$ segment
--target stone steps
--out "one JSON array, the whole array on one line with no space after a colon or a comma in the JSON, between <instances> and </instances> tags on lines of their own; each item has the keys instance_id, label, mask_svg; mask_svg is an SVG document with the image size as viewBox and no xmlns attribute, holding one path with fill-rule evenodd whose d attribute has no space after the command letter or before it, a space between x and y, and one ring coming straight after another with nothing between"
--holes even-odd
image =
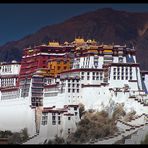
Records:
<instances>
[{"instance_id":1,"label":"stone steps","mask_svg":"<svg viewBox=\"0 0 148 148\"><path fill-rule=\"evenodd\" d=\"M148 123L137 125L130 125L130 124L123 121L119 121L123 124L127 126L128 124L129 128L125 129L124 131L120 131L113 135L114 136L107 137L100 139L98 139L98 142L94 142L94 144L116 144L117 142L117 145L119 140L119 143L128 144L140 144L142 140L144 140L145 137L148 132ZM144 116L148 116L145 114L143 114L133 119L131 122L136 120L137 119L138 119L144 115Z\"/></svg>"}]
</instances>

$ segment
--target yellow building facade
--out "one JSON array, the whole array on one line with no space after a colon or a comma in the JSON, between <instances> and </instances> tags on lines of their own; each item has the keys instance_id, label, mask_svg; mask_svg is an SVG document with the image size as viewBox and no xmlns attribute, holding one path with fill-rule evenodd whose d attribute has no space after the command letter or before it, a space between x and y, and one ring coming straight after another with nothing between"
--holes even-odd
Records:
<instances>
[{"instance_id":1,"label":"yellow building facade","mask_svg":"<svg viewBox=\"0 0 148 148\"><path fill-rule=\"evenodd\" d=\"M69 70L70 70L70 59L69 58L63 59L65 58L58 58L56 59L52 59L48 61L48 68L50 72L49 72L51 76L55 76L53 77L58 76L56 75L64 71Z\"/></svg>"}]
</instances>

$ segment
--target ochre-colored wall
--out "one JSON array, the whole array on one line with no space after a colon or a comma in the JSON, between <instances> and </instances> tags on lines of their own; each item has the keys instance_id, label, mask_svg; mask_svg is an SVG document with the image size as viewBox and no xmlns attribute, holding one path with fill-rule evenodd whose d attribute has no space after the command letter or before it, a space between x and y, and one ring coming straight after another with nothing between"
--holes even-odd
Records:
<instances>
[{"instance_id":1,"label":"ochre-colored wall","mask_svg":"<svg viewBox=\"0 0 148 148\"><path fill-rule=\"evenodd\" d=\"M49 61L48 64L48 68L50 69L50 73L52 76L56 76L58 74L62 72L70 69L70 60L69 59L64 61L63 59L57 61L56 58L55 60Z\"/></svg>"}]
</instances>

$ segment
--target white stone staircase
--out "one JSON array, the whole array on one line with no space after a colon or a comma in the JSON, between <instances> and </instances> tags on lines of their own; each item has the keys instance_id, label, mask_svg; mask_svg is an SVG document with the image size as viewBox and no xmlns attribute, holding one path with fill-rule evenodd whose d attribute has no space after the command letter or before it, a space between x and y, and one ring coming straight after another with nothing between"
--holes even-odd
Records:
<instances>
[{"instance_id":1,"label":"white stone staircase","mask_svg":"<svg viewBox=\"0 0 148 148\"><path fill-rule=\"evenodd\" d=\"M47 139L43 137L38 136L40 135L38 134L35 135L27 140L27 141L23 143L24 145L31 144L44 144L44 141Z\"/></svg>"},{"instance_id":2,"label":"white stone staircase","mask_svg":"<svg viewBox=\"0 0 148 148\"><path fill-rule=\"evenodd\" d=\"M148 124L146 124L141 128L136 132L137 133L132 134L130 138L126 139L125 140L124 144L141 144L141 141L143 141L148 133Z\"/></svg>"},{"instance_id":3,"label":"white stone staircase","mask_svg":"<svg viewBox=\"0 0 148 148\"><path fill-rule=\"evenodd\" d=\"M140 144L142 140L144 140L145 137L148 132L148 122L145 122L144 117L148 117L147 116L146 114L142 114L131 121L129 122L128 123L120 120L118 120L119 125L123 127L118 128L121 130L115 134L111 136L103 138L104 139L97 139L93 142L91 141L92 144L119 144L118 141L124 141L120 144ZM141 118L141 122L140 124L140 120ZM85 144L89 144L91 143L87 143Z\"/></svg>"}]
</instances>

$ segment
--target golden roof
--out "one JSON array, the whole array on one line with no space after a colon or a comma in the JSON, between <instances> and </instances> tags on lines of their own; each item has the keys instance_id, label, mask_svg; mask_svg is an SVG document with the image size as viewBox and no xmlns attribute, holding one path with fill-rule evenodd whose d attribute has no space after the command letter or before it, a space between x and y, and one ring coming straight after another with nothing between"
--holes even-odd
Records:
<instances>
[{"instance_id":1,"label":"golden roof","mask_svg":"<svg viewBox=\"0 0 148 148\"><path fill-rule=\"evenodd\" d=\"M75 42L76 44L80 44L85 43L84 39L82 38L75 38Z\"/></svg>"},{"instance_id":2,"label":"golden roof","mask_svg":"<svg viewBox=\"0 0 148 148\"><path fill-rule=\"evenodd\" d=\"M47 45L54 47L60 46L59 43L60 42L49 42L49 44Z\"/></svg>"}]
</instances>

